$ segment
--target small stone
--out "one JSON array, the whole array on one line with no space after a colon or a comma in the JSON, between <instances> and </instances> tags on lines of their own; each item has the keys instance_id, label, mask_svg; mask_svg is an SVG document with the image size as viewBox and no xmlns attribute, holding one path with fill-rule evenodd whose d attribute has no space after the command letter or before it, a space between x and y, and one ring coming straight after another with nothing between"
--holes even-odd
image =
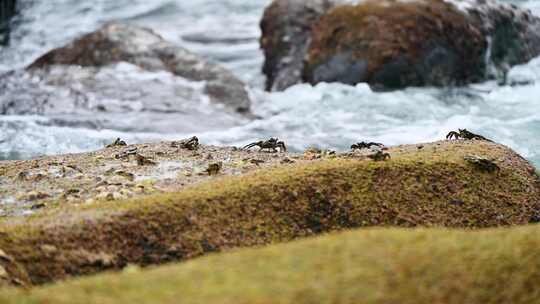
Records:
<instances>
[{"instance_id":1,"label":"small stone","mask_svg":"<svg viewBox=\"0 0 540 304\"><path fill-rule=\"evenodd\" d=\"M65 191L64 195L67 195L65 196L70 195L77 194L81 192L81 190L76 188L71 188L73 189L69 189Z\"/></svg>"},{"instance_id":2,"label":"small stone","mask_svg":"<svg viewBox=\"0 0 540 304\"><path fill-rule=\"evenodd\" d=\"M485 172L492 173L500 171L500 167L493 161L483 157L475 155L466 155L468 156L464 156L464 160L476 167L479 170Z\"/></svg>"},{"instance_id":3,"label":"small stone","mask_svg":"<svg viewBox=\"0 0 540 304\"><path fill-rule=\"evenodd\" d=\"M132 173L126 171L120 170L119 170L114 173L117 175L123 177L129 180L129 181L133 181L135 179L135 175Z\"/></svg>"},{"instance_id":4,"label":"small stone","mask_svg":"<svg viewBox=\"0 0 540 304\"><path fill-rule=\"evenodd\" d=\"M109 192L101 192L95 197L98 199L103 200L110 201L114 200L114 196L113 193Z\"/></svg>"},{"instance_id":5,"label":"small stone","mask_svg":"<svg viewBox=\"0 0 540 304\"><path fill-rule=\"evenodd\" d=\"M154 161L144 156L139 154L135 154L136 159L138 167L139 166L154 166L158 164Z\"/></svg>"},{"instance_id":6,"label":"small stone","mask_svg":"<svg viewBox=\"0 0 540 304\"><path fill-rule=\"evenodd\" d=\"M250 163L254 164L258 166L261 164L265 163L265 161L263 160L256 159L252 159L251 158Z\"/></svg>"},{"instance_id":7,"label":"small stone","mask_svg":"<svg viewBox=\"0 0 540 304\"><path fill-rule=\"evenodd\" d=\"M31 201L39 200L48 198L51 196L48 194L43 192L35 191L30 191L26 196L26 200Z\"/></svg>"},{"instance_id":8,"label":"small stone","mask_svg":"<svg viewBox=\"0 0 540 304\"><path fill-rule=\"evenodd\" d=\"M295 161L288 158L284 158L280 163L283 164L290 164L295 163Z\"/></svg>"},{"instance_id":9,"label":"small stone","mask_svg":"<svg viewBox=\"0 0 540 304\"><path fill-rule=\"evenodd\" d=\"M45 175L41 173L38 173L34 175L29 179L35 182L38 182L44 179L45 177Z\"/></svg>"},{"instance_id":10,"label":"small stone","mask_svg":"<svg viewBox=\"0 0 540 304\"><path fill-rule=\"evenodd\" d=\"M59 250L56 247L52 245L44 244L45 245L41 245L40 247L43 252L50 254L57 252Z\"/></svg>"},{"instance_id":11,"label":"small stone","mask_svg":"<svg viewBox=\"0 0 540 304\"><path fill-rule=\"evenodd\" d=\"M132 196L133 192L128 189L122 188L124 189L120 189L119 193L124 196L127 197Z\"/></svg>"},{"instance_id":12,"label":"small stone","mask_svg":"<svg viewBox=\"0 0 540 304\"><path fill-rule=\"evenodd\" d=\"M44 203L37 203L39 204L32 205L30 209L33 210L38 210L46 207L47 205Z\"/></svg>"},{"instance_id":13,"label":"small stone","mask_svg":"<svg viewBox=\"0 0 540 304\"><path fill-rule=\"evenodd\" d=\"M464 205L464 202L462 200L458 199L452 199L450 202L450 204L456 206L460 206Z\"/></svg>"},{"instance_id":14,"label":"small stone","mask_svg":"<svg viewBox=\"0 0 540 304\"><path fill-rule=\"evenodd\" d=\"M209 164L208 168L204 171L207 172L209 176L216 175L221 171L221 170L223 166L222 162L218 162L220 163L213 163Z\"/></svg>"},{"instance_id":15,"label":"small stone","mask_svg":"<svg viewBox=\"0 0 540 304\"><path fill-rule=\"evenodd\" d=\"M136 186L135 184L134 191L136 193L144 193L145 191L145 186L141 184L137 184Z\"/></svg>"},{"instance_id":16,"label":"small stone","mask_svg":"<svg viewBox=\"0 0 540 304\"><path fill-rule=\"evenodd\" d=\"M83 171L75 165L73 164L69 164L71 165L66 165L66 167L71 169L80 173L83 173Z\"/></svg>"},{"instance_id":17,"label":"small stone","mask_svg":"<svg viewBox=\"0 0 540 304\"><path fill-rule=\"evenodd\" d=\"M120 192L113 192L112 195L112 200L122 200L127 198L128 197ZM109 200L111 200L110 198Z\"/></svg>"}]
</instances>

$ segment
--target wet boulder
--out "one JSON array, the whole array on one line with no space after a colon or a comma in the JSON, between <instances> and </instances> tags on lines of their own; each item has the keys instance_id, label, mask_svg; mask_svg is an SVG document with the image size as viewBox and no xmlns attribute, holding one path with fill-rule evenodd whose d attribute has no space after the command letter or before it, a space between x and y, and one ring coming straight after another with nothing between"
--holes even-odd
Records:
<instances>
[{"instance_id":1,"label":"wet boulder","mask_svg":"<svg viewBox=\"0 0 540 304\"><path fill-rule=\"evenodd\" d=\"M305 2L293 0L276 0L266 9L261 25L263 33L261 43L266 59L263 71L267 75L267 90L282 90L297 83L340 82L350 84L367 82L375 89L397 89L409 86L432 86L461 85L486 79L503 76L510 66L526 62L540 54L540 20L529 12L514 6L479 0L379 1L370 0L362 1L338 0Z\"/></svg>"},{"instance_id":2,"label":"wet boulder","mask_svg":"<svg viewBox=\"0 0 540 304\"><path fill-rule=\"evenodd\" d=\"M265 62L263 68L263 73L267 76L266 87L267 90L282 90L301 81L301 74L303 67L303 60L308 49L312 26L314 25L321 16L333 6L329 1L323 0L304 1L302 0L276 0L266 9L260 24L262 32L262 36L260 41L265 57Z\"/></svg>"},{"instance_id":3,"label":"wet boulder","mask_svg":"<svg viewBox=\"0 0 540 304\"><path fill-rule=\"evenodd\" d=\"M151 71L157 71L164 70L192 81L205 81L205 91L212 101L223 104L239 112L249 112L250 102L244 83L223 67L202 58L181 47L167 41L151 30L133 25L114 23L109 23L94 32L85 35L63 47L52 50L39 58L29 66L28 70L42 69L54 65L76 65L88 67L100 67L119 62L127 62Z\"/></svg>"}]
</instances>

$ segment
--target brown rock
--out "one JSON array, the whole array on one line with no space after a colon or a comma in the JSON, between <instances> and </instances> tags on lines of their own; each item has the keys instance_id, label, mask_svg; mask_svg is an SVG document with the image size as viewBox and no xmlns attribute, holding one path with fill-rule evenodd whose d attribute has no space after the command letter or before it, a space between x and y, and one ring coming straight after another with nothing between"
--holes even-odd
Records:
<instances>
[{"instance_id":1,"label":"brown rock","mask_svg":"<svg viewBox=\"0 0 540 304\"><path fill-rule=\"evenodd\" d=\"M85 35L63 47L51 51L42 56L30 65L27 69L45 68L52 65L102 66L123 61L131 63L148 70L165 70L190 80L199 81L207 81L205 90L213 101L222 103L239 112L249 111L250 103L248 94L244 87L244 84L229 71L219 65L209 62L181 47L168 42L151 30L131 25L115 23L109 23L96 31Z\"/></svg>"},{"instance_id":2,"label":"brown rock","mask_svg":"<svg viewBox=\"0 0 540 304\"><path fill-rule=\"evenodd\" d=\"M281 90L298 83L340 82L350 84L367 82L376 89L392 89L410 86L462 84L493 78L504 80L504 75L512 65L524 63L540 54L540 18L534 17L531 12L511 5L500 4L495 1L471 0L465 4L462 0L391 1L376 1L320 0L312 1L290 0L274 0L266 10L261 23L262 34L261 45L266 57L263 71L267 77L267 90Z\"/></svg>"},{"instance_id":3,"label":"brown rock","mask_svg":"<svg viewBox=\"0 0 540 304\"><path fill-rule=\"evenodd\" d=\"M376 88L388 88L392 89L410 86L464 84L482 79L485 68L485 52L488 44L478 25L470 21L465 14L452 5L442 1L414 2L371 1L355 6L340 6L327 13L317 24L314 29L303 76L305 80L312 83L327 82L340 82L350 84L367 82Z\"/></svg>"}]
</instances>

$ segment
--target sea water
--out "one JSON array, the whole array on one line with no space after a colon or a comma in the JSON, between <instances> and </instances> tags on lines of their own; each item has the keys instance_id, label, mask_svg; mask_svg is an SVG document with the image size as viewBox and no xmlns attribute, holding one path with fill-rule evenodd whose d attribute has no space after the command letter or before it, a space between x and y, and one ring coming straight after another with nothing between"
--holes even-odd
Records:
<instances>
[{"instance_id":1,"label":"sea water","mask_svg":"<svg viewBox=\"0 0 540 304\"><path fill-rule=\"evenodd\" d=\"M340 84L296 85L283 92L263 92L264 77L260 71L264 59L259 47L260 30L258 24L268 0L114 0L81 1L77 0L19 0L21 12L14 22L10 45L0 50L0 71L16 70L14 75L0 84L0 104L10 101L24 103L29 108L23 113L0 115L0 159L16 159L48 154L79 152L97 149L118 136L131 143L175 139L197 135L203 144L240 145L272 136L283 140L295 151L311 146L345 150L356 141L375 141L390 145L425 142L443 139L449 131L464 127L513 148L540 166L540 58L511 70L505 85L493 81L457 88L413 88L392 92L374 92L366 85L348 86ZM228 68L246 82L253 101L255 119L236 116L217 104L212 104L202 90L203 83L189 81L166 72L147 72L124 62L102 68L57 67L50 75L41 77L24 73L21 69L48 50L62 45L113 20L129 22L151 28L164 37ZM507 1L530 9L540 16L540 1ZM102 113L96 110L104 107L109 111Z\"/></svg>"}]
</instances>

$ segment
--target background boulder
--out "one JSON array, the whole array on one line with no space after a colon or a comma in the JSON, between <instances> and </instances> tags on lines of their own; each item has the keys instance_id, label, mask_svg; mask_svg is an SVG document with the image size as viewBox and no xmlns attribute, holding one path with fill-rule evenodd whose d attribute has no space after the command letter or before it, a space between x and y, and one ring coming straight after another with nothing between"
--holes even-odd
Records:
<instances>
[{"instance_id":1,"label":"background boulder","mask_svg":"<svg viewBox=\"0 0 540 304\"><path fill-rule=\"evenodd\" d=\"M267 58L263 70L267 77L267 90L282 90L297 83L340 82L350 84L366 82L376 89L395 89L409 86L444 85L461 85L496 77L502 78L511 66L529 61L540 53L540 20L529 12L510 5L499 4L494 1L431 0L427 1L353 1L341 0L304 2L293 0L275 0L266 10L261 23L262 32L261 45Z\"/></svg>"},{"instance_id":2,"label":"background boulder","mask_svg":"<svg viewBox=\"0 0 540 304\"><path fill-rule=\"evenodd\" d=\"M132 25L113 23L109 23L101 28L78 39L65 46L51 51L42 56L30 65L28 69L44 68L53 65L103 66L122 61L128 62L152 71L165 70L190 80L201 81L206 81L205 89L212 101L221 103L239 112L248 112L250 107L250 101L244 83L223 67L207 61L185 49L166 41L152 30Z\"/></svg>"}]
</instances>

